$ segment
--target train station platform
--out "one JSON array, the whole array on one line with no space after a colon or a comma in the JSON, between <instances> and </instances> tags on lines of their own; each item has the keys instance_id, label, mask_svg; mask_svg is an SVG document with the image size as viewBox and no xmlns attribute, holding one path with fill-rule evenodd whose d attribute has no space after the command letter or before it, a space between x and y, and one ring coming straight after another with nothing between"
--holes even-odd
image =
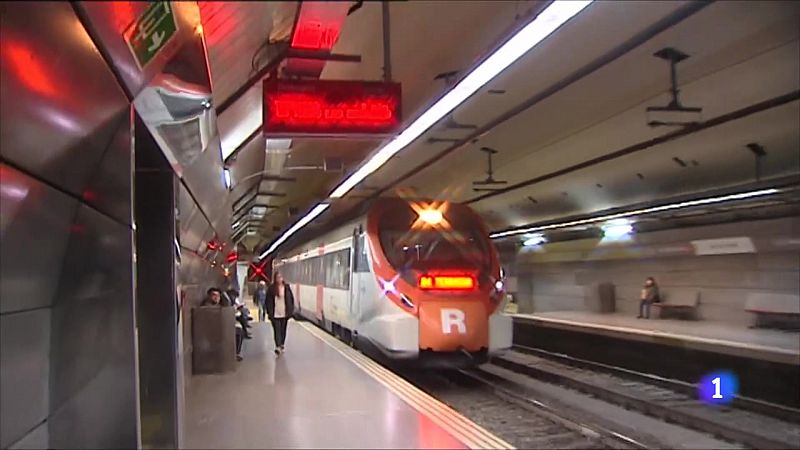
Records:
<instances>
[{"instance_id":1,"label":"train station platform","mask_svg":"<svg viewBox=\"0 0 800 450\"><path fill-rule=\"evenodd\" d=\"M516 323L531 325L548 328L594 334L613 338L665 345L791 365L800 365L800 333L796 332L767 329L755 329L715 322L666 319L638 319L634 316L615 314L603 314L580 311L559 311L530 314L512 314Z\"/></svg>"},{"instance_id":2,"label":"train station platform","mask_svg":"<svg viewBox=\"0 0 800 450\"><path fill-rule=\"evenodd\" d=\"M238 364L236 371L228 374L193 376L187 394L184 448L463 448L513 448L508 444L360 353L308 323L290 321L285 355L277 356L273 353L272 332L269 324L253 322L253 339L245 341L243 352L244 360Z\"/></svg>"}]
</instances>

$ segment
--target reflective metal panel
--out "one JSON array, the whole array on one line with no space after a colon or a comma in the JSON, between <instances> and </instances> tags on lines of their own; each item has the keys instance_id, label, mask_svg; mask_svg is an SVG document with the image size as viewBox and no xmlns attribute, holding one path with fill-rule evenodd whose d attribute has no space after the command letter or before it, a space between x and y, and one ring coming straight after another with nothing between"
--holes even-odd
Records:
<instances>
[{"instance_id":1,"label":"reflective metal panel","mask_svg":"<svg viewBox=\"0 0 800 450\"><path fill-rule=\"evenodd\" d=\"M84 200L123 223L132 224L131 203L131 194L132 178L131 173L132 147L131 124L131 112L130 107L121 112L118 127L111 140L96 170L83 193Z\"/></svg>"},{"instance_id":2,"label":"reflective metal panel","mask_svg":"<svg viewBox=\"0 0 800 450\"><path fill-rule=\"evenodd\" d=\"M135 97L154 75L160 72L165 65L187 41L197 37L197 27L200 23L199 10L195 2L171 2L177 24L177 32L144 69L140 70L123 36L124 31L138 18L142 15L149 6L149 2L121 1L112 2L77 2L77 6L86 16L90 25L100 42L99 43L109 54L112 62L131 95Z\"/></svg>"},{"instance_id":3,"label":"reflective metal panel","mask_svg":"<svg viewBox=\"0 0 800 450\"><path fill-rule=\"evenodd\" d=\"M215 111L211 104L211 91L207 81L183 79L171 73L160 73L155 76L151 82L136 98L134 102L136 109L176 172L181 176L185 167L190 165L209 147L217 133ZM174 69L179 72L189 73L202 71L203 67L196 59L202 59L202 53L189 44L179 55L195 63L181 65L178 58L167 66L165 70L177 65Z\"/></svg>"},{"instance_id":4,"label":"reflective metal panel","mask_svg":"<svg viewBox=\"0 0 800 450\"><path fill-rule=\"evenodd\" d=\"M45 308L32 311L0 315L0 382L0 447L4 448L21 439L33 428L47 418L49 401L48 390L50 331L50 308Z\"/></svg>"},{"instance_id":5,"label":"reflective metal panel","mask_svg":"<svg viewBox=\"0 0 800 450\"><path fill-rule=\"evenodd\" d=\"M195 207L194 209L198 212L194 214L190 221L181 232L180 240L182 245L187 248L195 250L199 249L207 244L207 241L203 241L204 235L209 226L209 225L204 216L200 214L199 209Z\"/></svg>"},{"instance_id":6,"label":"reflective metal panel","mask_svg":"<svg viewBox=\"0 0 800 450\"><path fill-rule=\"evenodd\" d=\"M51 181L78 195L82 194L88 179L97 169L101 159L120 123L122 112L127 108L127 100L68 3L51 2L44 6L40 3L16 2L7 5L5 13L0 18L3 35L0 47L0 135L2 156L35 174Z\"/></svg>"},{"instance_id":7,"label":"reflective metal panel","mask_svg":"<svg viewBox=\"0 0 800 450\"><path fill-rule=\"evenodd\" d=\"M221 161L217 153L210 149L200 156L191 166L187 167L184 173L184 179L196 198L218 232L221 238L225 238L229 235L230 223L230 209L226 210L222 207L227 200L228 192L224 186Z\"/></svg>"},{"instance_id":8,"label":"reflective metal panel","mask_svg":"<svg viewBox=\"0 0 800 450\"><path fill-rule=\"evenodd\" d=\"M49 448L49 427L48 422L42 423L9 448L11 450L15 450L30 449L35 450Z\"/></svg>"},{"instance_id":9,"label":"reflective metal panel","mask_svg":"<svg viewBox=\"0 0 800 450\"><path fill-rule=\"evenodd\" d=\"M4 164L0 164L0 262L0 313L37 308L50 305L55 294L72 223L78 203L77 201Z\"/></svg>"},{"instance_id":10,"label":"reflective metal panel","mask_svg":"<svg viewBox=\"0 0 800 450\"><path fill-rule=\"evenodd\" d=\"M65 403L49 420L50 448L81 448L126 449L137 448L136 411L135 397L132 390L132 379L133 369L117 365L104 366L85 386Z\"/></svg>"},{"instance_id":11,"label":"reflective metal panel","mask_svg":"<svg viewBox=\"0 0 800 450\"><path fill-rule=\"evenodd\" d=\"M103 447L136 447L135 425L137 420L135 382L134 311L132 285L132 230L82 205L78 211L65 259L58 295L53 308L51 342L51 409L55 412L51 424L51 446Z\"/></svg>"}]
</instances>

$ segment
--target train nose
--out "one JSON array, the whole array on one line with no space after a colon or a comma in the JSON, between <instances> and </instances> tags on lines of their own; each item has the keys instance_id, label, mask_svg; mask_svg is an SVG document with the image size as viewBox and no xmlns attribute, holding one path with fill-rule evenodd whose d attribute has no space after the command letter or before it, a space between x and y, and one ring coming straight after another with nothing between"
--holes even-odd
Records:
<instances>
[{"instance_id":1,"label":"train nose","mask_svg":"<svg viewBox=\"0 0 800 450\"><path fill-rule=\"evenodd\" d=\"M450 299L440 302L425 302L419 306L419 348L424 349L429 349L440 352L475 352L488 347L488 320L484 306L480 302L467 300L457 301Z\"/></svg>"}]
</instances>

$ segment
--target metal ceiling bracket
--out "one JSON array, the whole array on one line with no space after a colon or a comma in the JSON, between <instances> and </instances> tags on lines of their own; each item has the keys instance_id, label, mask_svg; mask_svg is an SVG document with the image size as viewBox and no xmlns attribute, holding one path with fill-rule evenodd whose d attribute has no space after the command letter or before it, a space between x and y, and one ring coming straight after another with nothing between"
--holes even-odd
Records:
<instances>
[{"instance_id":1,"label":"metal ceiling bracket","mask_svg":"<svg viewBox=\"0 0 800 450\"><path fill-rule=\"evenodd\" d=\"M442 143L454 143L462 141L460 140L462 139L454 138L443 138L431 137L427 139L427 143L431 144Z\"/></svg>"},{"instance_id":2,"label":"metal ceiling bracket","mask_svg":"<svg viewBox=\"0 0 800 450\"><path fill-rule=\"evenodd\" d=\"M384 81L389 82L392 80L391 53L390 30L390 19L389 2L385 0L382 3L382 23L383 45L383 56L384 60L383 69L383 75Z\"/></svg>"},{"instance_id":3,"label":"metal ceiling bracket","mask_svg":"<svg viewBox=\"0 0 800 450\"><path fill-rule=\"evenodd\" d=\"M659 126L685 126L695 124L701 122L701 116L702 108L696 107L684 107L679 100L679 92L677 80L677 72L676 67L678 63L688 58L688 55L676 49L670 47L666 47L654 53L653 56L670 62L670 93L672 98L669 104L665 106L656 106L645 108L648 115L647 124L652 127Z\"/></svg>"},{"instance_id":4,"label":"metal ceiling bracket","mask_svg":"<svg viewBox=\"0 0 800 450\"><path fill-rule=\"evenodd\" d=\"M309 59L327 61L358 63L362 61L361 55L353 55L329 53L325 51L321 51L298 49L289 49L286 54L286 58Z\"/></svg>"},{"instance_id":5,"label":"metal ceiling bracket","mask_svg":"<svg viewBox=\"0 0 800 450\"><path fill-rule=\"evenodd\" d=\"M761 178L762 160L767 154L763 146L759 144L754 142L746 145L747 148L753 153L755 161L755 174L756 182L760 184Z\"/></svg>"},{"instance_id":6,"label":"metal ceiling bracket","mask_svg":"<svg viewBox=\"0 0 800 450\"><path fill-rule=\"evenodd\" d=\"M492 155L499 153L497 150L487 147L482 147L479 149L487 154L487 161L488 165L487 172L487 177L485 180L473 181L473 185L488 185L507 184L507 181L500 180L496 180L493 178L493 174Z\"/></svg>"},{"instance_id":7,"label":"metal ceiling bracket","mask_svg":"<svg viewBox=\"0 0 800 450\"><path fill-rule=\"evenodd\" d=\"M347 13L348 16L352 14L363 6L363 0L357 0L349 9Z\"/></svg>"}]
</instances>

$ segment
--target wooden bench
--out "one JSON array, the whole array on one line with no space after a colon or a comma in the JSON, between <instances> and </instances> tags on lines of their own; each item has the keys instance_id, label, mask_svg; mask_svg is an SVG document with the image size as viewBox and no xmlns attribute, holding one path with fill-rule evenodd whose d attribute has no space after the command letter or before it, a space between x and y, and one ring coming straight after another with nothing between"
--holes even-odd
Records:
<instances>
[{"instance_id":1,"label":"wooden bench","mask_svg":"<svg viewBox=\"0 0 800 450\"><path fill-rule=\"evenodd\" d=\"M748 295L745 306L745 310L755 314L755 323L751 328L769 327L795 330L800 329L800 297L791 294L769 293L753 293Z\"/></svg>"},{"instance_id":2,"label":"wooden bench","mask_svg":"<svg viewBox=\"0 0 800 450\"><path fill-rule=\"evenodd\" d=\"M697 309L699 305L699 291L695 290L678 290L672 291L667 294L660 292L661 301L651 305L659 310L659 318L665 318L670 314L674 314L680 317L697 320Z\"/></svg>"}]
</instances>

